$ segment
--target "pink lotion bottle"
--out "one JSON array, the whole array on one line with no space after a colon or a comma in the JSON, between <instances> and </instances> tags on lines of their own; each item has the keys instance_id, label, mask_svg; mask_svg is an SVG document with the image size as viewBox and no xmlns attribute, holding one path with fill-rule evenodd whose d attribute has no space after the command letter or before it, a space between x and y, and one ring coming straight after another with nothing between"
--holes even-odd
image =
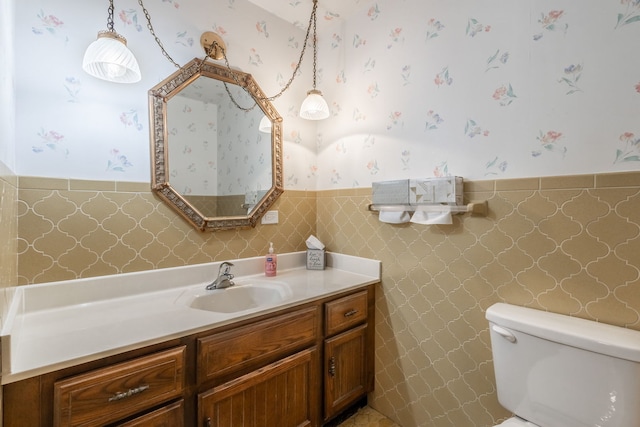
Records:
<instances>
[{"instance_id":1,"label":"pink lotion bottle","mask_svg":"<svg viewBox=\"0 0 640 427\"><path fill-rule=\"evenodd\" d=\"M268 253L265 257L265 276L272 277L276 276L277 272L277 254L274 253L273 243L271 241Z\"/></svg>"}]
</instances>

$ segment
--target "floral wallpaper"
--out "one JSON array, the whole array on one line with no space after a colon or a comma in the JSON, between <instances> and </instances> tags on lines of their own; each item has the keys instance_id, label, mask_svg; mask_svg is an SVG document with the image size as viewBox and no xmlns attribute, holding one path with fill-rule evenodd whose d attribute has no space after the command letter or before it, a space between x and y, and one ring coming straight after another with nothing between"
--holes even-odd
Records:
<instances>
[{"instance_id":1,"label":"floral wallpaper","mask_svg":"<svg viewBox=\"0 0 640 427\"><path fill-rule=\"evenodd\" d=\"M636 51L640 28L640 4L637 0L603 1L598 0L488 1L460 0L454 8L445 0L382 0L362 3L362 7L344 18L327 12L319 18L318 86L331 106L332 118L316 124L296 118L299 105L312 80L309 54L290 90L274 102L284 119L286 189L316 189L365 187L378 180L453 174L471 179L504 178L637 170L640 164L638 113L640 106L640 62ZM16 155L17 173L27 175L112 180L149 181L147 90L176 69L166 60L147 29L146 18L135 1L116 2L115 29L126 36L141 65L144 80L134 85L117 85L99 81L83 73L79 65L84 50L106 24L105 1L74 2L70 0L12 0L15 11L15 50L29 53L15 63ZM288 23L245 0L206 2L180 2L165 0L147 5L155 28L169 54L181 65L202 54L198 38L203 31L216 30L225 40L231 64L253 75L268 95L276 93L286 84L297 61L305 23ZM309 5L297 0L282 7L303 8Z\"/></svg>"},{"instance_id":2,"label":"floral wallpaper","mask_svg":"<svg viewBox=\"0 0 640 427\"><path fill-rule=\"evenodd\" d=\"M263 112L258 108L248 111L243 111L233 106L231 99L220 103L218 138L218 162L219 166L217 195L255 194L270 189L272 182L271 134L258 131L260 121L264 116ZM241 99L240 95L241 89L235 88L234 100L239 103ZM240 106L247 106L249 102L243 102Z\"/></svg>"},{"instance_id":3,"label":"floral wallpaper","mask_svg":"<svg viewBox=\"0 0 640 427\"><path fill-rule=\"evenodd\" d=\"M218 149L218 110L217 105L176 95L167 105L167 123L169 138L169 180L176 190L185 195L215 195L217 187L218 165L217 153ZM173 145L174 138L177 142Z\"/></svg>"},{"instance_id":4,"label":"floral wallpaper","mask_svg":"<svg viewBox=\"0 0 640 427\"><path fill-rule=\"evenodd\" d=\"M271 185L271 149L269 135L258 131L259 119L265 115L257 108L247 112L234 107L230 100L205 100L184 96L182 92L167 103L169 150L169 181L182 195L235 195L269 189ZM241 89L236 88L234 96L237 103Z\"/></svg>"},{"instance_id":5,"label":"floral wallpaper","mask_svg":"<svg viewBox=\"0 0 640 427\"><path fill-rule=\"evenodd\" d=\"M640 155L638 115L640 111L640 63L636 50L640 32L640 0L613 1L457 1L454 8L449 1L418 0L380 1L348 20L346 25L333 27L333 37L326 33L323 42L323 90L331 102L333 117L319 126L318 188L363 187L380 180L452 174L474 179L506 178L633 170L640 168Z\"/></svg>"}]
</instances>

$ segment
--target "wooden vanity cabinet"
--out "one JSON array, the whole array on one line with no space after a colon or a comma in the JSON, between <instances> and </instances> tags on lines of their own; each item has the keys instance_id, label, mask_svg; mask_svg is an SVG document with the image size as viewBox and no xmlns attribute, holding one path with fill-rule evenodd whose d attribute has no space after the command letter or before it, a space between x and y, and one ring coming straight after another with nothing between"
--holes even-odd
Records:
<instances>
[{"instance_id":1,"label":"wooden vanity cabinet","mask_svg":"<svg viewBox=\"0 0 640 427\"><path fill-rule=\"evenodd\" d=\"M374 378L373 353L374 287L370 286L362 290L327 299L311 307L299 310L201 339L198 344L198 382L213 381L214 386L198 395L199 424L206 427L276 426L281 427L316 426L330 420L373 390ZM324 363L318 361L321 352Z\"/></svg>"},{"instance_id":2,"label":"wooden vanity cabinet","mask_svg":"<svg viewBox=\"0 0 640 427\"><path fill-rule=\"evenodd\" d=\"M212 387L198 395L198 409L199 425L207 427L231 427L270 426L289 427L317 425L319 400L317 392L319 385L317 370L318 365L316 344L321 331L320 313L316 305L279 315L241 327L198 339L198 381L199 385L210 383Z\"/></svg>"},{"instance_id":3,"label":"wooden vanity cabinet","mask_svg":"<svg viewBox=\"0 0 640 427\"><path fill-rule=\"evenodd\" d=\"M158 419L181 420L169 425L182 426L188 404L184 399L189 369L186 362L188 347L183 340L171 340L161 344L112 356L29 378L3 386L3 427L48 427L124 425L142 427L156 427Z\"/></svg>"},{"instance_id":4,"label":"wooden vanity cabinet","mask_svg":"<svg viewBox=\"0 0 640 427\"><path fill-rule=\"evenodd\" d=\"M365 290L325 303L324 376L324 419L329 420L360 399L373 389L374 376L373 339L374 300L373 289L369 287L369 291Z\"/></svg>"},{"instance_id":5,"label":"wooden vanity cabinet","mask_svg":"<svg viewBox=\"0 0 640 427\"><path fill-rule=\"evenodd\" d=\"M224 326L22 380L3 386L3 427L80 427L103 426L142 427L245 427L285 427L320 426L363 397L373 389L373 354L374 284L358 289Z\"/></svg>"}]
</instances>

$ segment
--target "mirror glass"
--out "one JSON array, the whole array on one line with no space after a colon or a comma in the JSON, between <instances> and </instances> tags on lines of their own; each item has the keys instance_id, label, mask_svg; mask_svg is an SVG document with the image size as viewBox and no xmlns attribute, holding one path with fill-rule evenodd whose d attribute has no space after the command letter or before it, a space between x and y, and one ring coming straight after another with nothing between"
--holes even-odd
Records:
<instances>
[{"instance_id":1,"label":"mirror glass","mask_svg":"<svg viewBox=\"0 0 640 427\"><path fill-rule=\"evenodd\" d=\"M252 227L282 192L282 157L281 118L250 75L211 63L195 59L149 91L152 130L152 189L172 207L200 230L214 230ZM264 120L271 124L271 129L263 133L259 129Z\"/></svg>"}]
</instances>

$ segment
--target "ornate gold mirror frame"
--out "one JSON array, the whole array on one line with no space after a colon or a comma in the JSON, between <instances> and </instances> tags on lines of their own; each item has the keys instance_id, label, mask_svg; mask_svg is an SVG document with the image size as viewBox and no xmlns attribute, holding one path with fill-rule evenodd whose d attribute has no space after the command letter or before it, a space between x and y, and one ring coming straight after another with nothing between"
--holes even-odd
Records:
<instances>
[{"instance_id":1,"label":"ornate gold mirror frame","mask_svg":"<svg viewBox=\"0 0 640 427\"><path fill-rule=\"evenodd\" d=\"M254 227L259 219L273 204L283 192L282 125L282 118L250 74L234 70L195 58L185 66L151 89L149 95L152 171L151 188L155 193L197 229L203 231L227 230ZM167 123L167 102L201 76L221 81L229 85L241 85L246 89L271 123L271 162L272 178L271 187L249 212L247 215L210 217L205 215L184 196L171 185L169 177L169 131Z\"/></svg>"}]
</instances>

